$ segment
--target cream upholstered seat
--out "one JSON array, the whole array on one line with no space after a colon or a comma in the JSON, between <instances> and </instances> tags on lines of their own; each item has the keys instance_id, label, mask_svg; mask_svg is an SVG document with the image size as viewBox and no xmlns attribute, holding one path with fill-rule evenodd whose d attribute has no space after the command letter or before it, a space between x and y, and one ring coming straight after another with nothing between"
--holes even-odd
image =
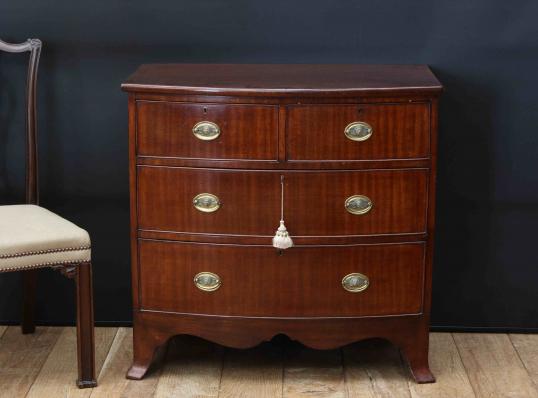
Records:
<instances>
[{"instance_id":1,"label":"cream upholstered seat","mask_svg":"<svg viewBox=\"0 0 538 398\"><path fill-rule=\"evenodd\" d=\"M50 267L55 265L76 264L91 261L91 244L89 234L81 228L44 208L34 205L11 205L7 206L0 206L0 272L30 269L35 268Z\"/></svg>"},{"instance_id":2,"label":"cream upholstered seat","mask_svg":"<svg viewBox=\"0 0 538 398\"><path fill-rule=\"evenodd\" d=\"M34 318L37 280L40 268L51 268L59 271L65 276L74 280L76 286L77 330L77 350L78 372L77 387L82 388L96 387L94 321L91 252L89 235L86 231L57 215L39 206L37 138L37 112L36 105L37 73L42 44L39 39L29 39L25 42L14 44L0 40L0 52L17 53L30 52L26 90L26 205L0 206L0 274L16 271L22 271L23 293L23 306L21 328L24 334L35 332L35 322Z\"/></svg>"}]
</instances>

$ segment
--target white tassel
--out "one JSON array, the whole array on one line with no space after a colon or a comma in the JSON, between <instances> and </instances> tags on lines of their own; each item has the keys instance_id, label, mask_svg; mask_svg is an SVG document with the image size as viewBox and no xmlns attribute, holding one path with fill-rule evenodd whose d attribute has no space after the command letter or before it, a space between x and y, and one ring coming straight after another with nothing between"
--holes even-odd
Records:
<instances>
[{"instance_id":1,"label":"white tassel","mask_svg":"<svg viewBox=\"0 0 538 398\"><path fill-rule=\"evenodd\" d=\"M284 176L281 176L281 216L280 225L277 230L275 235L273 238L273 247L280 249L287 249L293 246L293 242L286 228L284 221Z\"/></svg>"},{"instance_id":2,"label":"white tassel","mask_svg":"<svg viewBox=\"0 0 538 398\"><path fill-rule=\"evenodd\" d=\"M274 237L273 238L273 246L278 249L287 249L293 246L293 242L286 228L283 220L281 220L280 225Z\"/></svg>"}]
</instances>

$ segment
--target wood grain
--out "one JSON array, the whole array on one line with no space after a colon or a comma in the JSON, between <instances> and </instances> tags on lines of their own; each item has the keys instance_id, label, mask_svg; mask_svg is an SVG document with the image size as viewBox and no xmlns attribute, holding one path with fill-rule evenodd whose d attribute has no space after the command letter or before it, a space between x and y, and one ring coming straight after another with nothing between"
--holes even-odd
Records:
<instances>
[{"instance_id":1,"label":"wood grain","mask_svg":"<svg viewBox=\"0 0 538 398\"><path fill-rule=\"evenodd\" d=\"M327 162L338 160L375 160L425 158L429 157L430 151L429 143L430 123L429 103L405 103L403 104L371 104L349 105L310 105L288 106L287 121L287 159L294 161L310 161L314 160ZM358 121L367 123L372 127L373 133L369 139L359 142L348 139L343 132L350 123Z\"/></svg>"},{"instance_id":2,"label":"wood grain","mask_svg":"<svg viewBox=\"0 0 538 398\"><path fill-rule=\"evenodd\" d=\"M280 334L284 334L308 347L318 349L334 349L358 341L380 336L406 349L413 342L418 341L424 345L424 332L423 317L419 315L404 315L397 317L349 317L329 318L317 317L305 318L235 317L157 312L145 310L135 313L135 319L141 325L138 336L143 339L150 339L148 344L143 345L144 350L135 353L137 367L147 367L147 361L151 362L155 349L165 344L171 337L182 334L195 335L222 345L237 348L252 348ZM415 355L412 359L414 364L423 360ZM423 349L427 355L427 343Z\"/></svg>"},{"instance_id":3,"label":"wood grain","mask_svg":"<svg viewBox=\"0 0 538 398\"><path fill-rule=\"evenodd\" d=\"M458 333L453 335L463 363L475 394L478 398L485 397L501 397L505 398L538 397L538 392L512 344L507 334Z\"/></svg>"},{"instance_id":4,"label":"wood grain","mask_svg":"<svg viewBox=\"0 0 538 398\"><path fill-rule=\"evenodd\" d=\"M36 335L22 335L17 327L0 327L8 331L0 339L0 397L15 398L27 396L45 398L81 396L102 397L215 397L219 395L227 397L348 397L352 398L403 397L423 398L512 397L525 398L538 396L531 379L536 380L538 357L538 335L469 334L430 333L430 364L437 377L437 384L417 385L406 378L408 371L396 348L383 340L373 339L349 345L340 350L312 350L280 336L252 350L228 350L224 361L222 347L191 336L180 336L172 340L162 372L152 372L143 381L127 381L124 376L132 355L131 328L96 328L98 368L104 362L99 378L100 386L92 390L75 390L73 381L76 376L75 341L74 328L37 328ZM107 354L107 349L114 334L114 340ZM219 390L221 376L224 383Z\"/></svg>"},{"instance_id":5,"label":"wood grain","mask_svg":"<svg viewBox=\"0 0 538 398\"><path fill-rule=\"evenodd\" d=\"M430 344L429 361L431 370L436 376L436 383L430 384L416 384L412 382L408 382L412 398L470 398L475 397L474 393L453 338L450 333L430 333Z\"/></svg>"},{"instance_id":6,"label":"wood grain","mask_svg":"<svg viewBox=\"0 0 538 398\"><path fill-rule=\"evenodd\" d=\"M293 247L280 255L273 247L222 245L153 241L139 241L140 278L145 281L140 288L140 300L142 309L198 314L277 317L281 316L300 317L374 316L400 314L420 314L422 306L422 293L424 244L418 243L395 245L362 245L338 247ZM342 277L355 272L361 273L369 278L370 286L361 293L349 293L342 286ZM222 285L218 290L210 292L199 290L192 280L199 272L214 272L220 277Z\"/></svg>"},{"instance_id":7,"label":"wood grain","mask_svg":"<svg viewBox=\"0 0 538 398\"><path fill-rule=\"evenodd\" d=\"M188 333L231 347L249 348L282 332L312 348L334 348L365 338L380 337L396 343L404 354L418 383L435 381L428 367L428 337L435 210L434 206L437 121L437 100L442 88L427 66L343 65L144 65L121 87L129 93L129 120L132 264L135 341L133 365L128 376L136 380L145 376L157 348L164 347L171 336ZM357 244L395 244L405 242L421 242L427 249L404 266L397 259L378 265L375 258L349 255L347 247ZM315 259L299 246L279 257L267 251L280 219L280 176L285 176L284 215L289 233L302 246L328 248ZM371 287L356 300L349 298L335 282L339 272L360 266L373 276ZM208 295L194 290L191 273L200 267L216 269L226 281L219 290ZM221 137L211 143L194 141L190 129L203 117L224 125ZM374 137L362 144L343 139L344 124L363 118L374 126ZM198 250L144 250L144 239L187 241ZM363 194L373 200L373 208L365 215L352 215L344 208L347 197ZM203 213L193 208L193 198L202 192L218 196L221 206L215 213ZM215 256L211 243L252 248L253 252Z\"/></svg>"},{"instance_id":8,"label":"wood grain","mask_svg":"<svg viewBox=\"0 0 538 398\"><path fill-rule=\"evenodd\" d=\"M170 231L140 230L137 238L151 240L158 240L200 243L227 244L238 244L239 241L242 245L253 246L269 246L272 242L272 236L245 235L209 234L186 233ZM329 236L293 236L294 247L328 245L328 246L339 245L378 244L403 243L416 243L424 242L429 236L425 233L419 233L415 234L395 235L361 235L355 236L351 235Z\"/></svg>"},{"instance_id":9,"label":"wood grain","mask_svg":"<svg viewBox=\"0 0 538 398\"><path fill-rule=\"evenodd\" d=\"M153 167L138 167L138 199L139 229L153 230L184 231L200 233L220 233L273 235L280 219L280 173L268 173L224 171ZM208 193L218 196L222 207L214 213L202 213L193 207L193 198L200 193Z\"/></svg>"},{"instance_id":10,"label":"wood grain","mask_svg":"<svg viewBox=\"0 0 538 398\"><path fill-rule=\"evenodd\" d=\"M403 169L395 170L320 172L312 173L291 172L285 175L285 213L286 225L292 236L371 235L420 233L426 231L426 212L428 200L427 190L429 173L427 169ZM371 199L374 207L365 215L353 215L346 210L344 205L347 198L354 195L364 195Z\"/></svg>"},{"instance_id":11,"label":"wood grain","mask_svg":"<svg viewBox=\"0 0 538 398\"><path fill-rule=\"evenodd\" d=\"M402 362L397 349L392 345L386 341L380 340L370 340L348 346L343 348L345 368L345 376L347 389L350 398L365 398L384 397L389 398L410 397L410 392L408 387L407 372Z\"/></svg>"},{"instance_id":12,"label":"wood grain","mask_svg":"<svg viewBox=\"0 0 538 398\"><path fill-rule=\"evenodd\" d=\"M198 338L190 336L178 336L170 341L168 352L155 393L155 398L176 397L218 397L222 372L223 358L223 348Z\"/></svg>"},{"instance_id":13,"label":"wood grain","mask_svg":"<svg viewBox=\"0 0 538 398\"><path fill-rule=\"evenodd\" d=\"M265 97L270 96L284 97L288 96L359 97L365 95L406 95L415 94L438 95L443 87L426 65L337 65L265 64L184 64L163 64L143 65L121 86L125 91L140 92L215 95L255 96Z\"/></svg>"},{"instance_id":14,"label":"wood grain","mask_svg":"<svg viewBox=\"0 0 538 398\"><path fill-rule=\"evenodd\" d=\"M133 350L132 347L132 328L119 328L111 347L107 358L101 370L99 377L99 387L92 390L91 398L97 398L101 397L106 398L113 397L146 398L154 395L159 379L160 371L158 370L154 373L150 373L143 381L133 381L125 379L125 374L132 361Z\"/></svg>"},{"instance_id":15,"label":"wood grain","mask_svg":"<svg viewBox=\"0 0 538 398\"><path fill-rule=\"evenodd\" d=\"M292 236L319 236L418 233L426 231L427 185L428 171L423 169L334 172L320 172L316 173L231 170L200 170L194 169L138 166L138 219L140 229L216 234L253 235L273 236L280 219L280 176L284 174L285 188L285 204L284 209L286 224ZM346 199L353 195L365 195L373 201L373 208L366 215L351 215L344 207ZM194 197L201 193L211 193L219 198L222 207L212 213L204 213L195 209L192 203Z\"/></svg>"},{"instance_id":16,"label":"wood grain","mask_svg":"<svg viewBox=\"0 0 538 398\"><path fill-rule=\"evenodd\" d=\"M536 387L538 387L538 335L534 334L510 334L509 337L519 356Z\"/></svg>"},{"instance_id":17,"label":"wood grain","mask_svg":"<svg viewBox=\"0 0 538 398\"><path fill-rule=\"evenodd\" d=\"M90 397L92 389L78 389L74 382L77 378L77 346L76 329L71 327L62 328L62 333L48 357L27 396L31 398L54 397ZM96 373L98 374L109 352L112 343L117 333L117 328L95 328L95 334L96 350L95 355Z\"/></svg>"},{"instance_id":18,"label":"wood grain","mask_svg":"<svg viewBox=\"0 0 538 398\"><path fill-rule=\"evenodd\" d=\"M285 164L287 170L350 170L373 169L425 168L430 167L432 160L427 158L421 159L402 159L362 160L358 159L352 160L346 160L335 162L313 161L287 161ZM140 156L136 158L137 165L179 167L206 168L242 169L261 170L281 170L284 162L266 161L221 160L203 159L191 159Z\"/></svg>"},{"instance_id":19,"label":"wood grain","mask_svg":"<svg viewBox=\"0 0 538 398\"><path fill-rule=\"evenodd\" d=\"M283 367L282 358L282 350L269 343L264 343L258 347L246 350L227 349L225 353L219 396L221 398L245 398L249 397L266 398L280 397L282 393L282 371Z\"/></svg>"},{"instance_id":20,"label":"wood grain","mask_svg":"<svg viewBox=\"0 0 538 398\"><path fill-rule=\"evenodd\" d=\"M33 334L22 335L19 327L9 327L0 340L0 385L1 391L4 397L24 397L30 389L39 373L49 354L58 340L62 332L62 328L45 327L38 327ZM70 383L74 385L75 377ZM76 362L73 366L76 373Z\"/></svg>"},{"instance_id":21,"label":"wood grain","mask_svg":"<svg viewBox=\"0 0 538 398\"><path fill-rule=\"evenodd\" d=\"M278 140L278 110L277 106L251 105L227 105L163 102L158 101L137 101L137 144L139 156L151 156L193 158L228 159L263 160L277 160L278 156L277 144ZM217 124L220 129L220 136L214 140L208 141L201 140L195 137L192 131L195 124L202 121L209 121Z\"/></svg>"},{"instance_id":22,"label":"wood grain","mask_svg":"<svg viewBox=\"0 0 538 398\"><path fill-rule=\"evenodd\" d=\"M339 349L333 350L313 351L295 342L292 342L286 346L284 370L283 397L288 398L311 397L336 398L341 398L346 397L346 389L344 383L344 378L341 352Z\"/></svg>"},{"instance_id":23,"label":"wood grain","mask_svg":"<svg viewBox=\"0 0 538 398\"><path fill-rule=\"evenodd\" d=\"M7 326L0 326L0 340L7 329Z\"/></svg>"}]
</instances>

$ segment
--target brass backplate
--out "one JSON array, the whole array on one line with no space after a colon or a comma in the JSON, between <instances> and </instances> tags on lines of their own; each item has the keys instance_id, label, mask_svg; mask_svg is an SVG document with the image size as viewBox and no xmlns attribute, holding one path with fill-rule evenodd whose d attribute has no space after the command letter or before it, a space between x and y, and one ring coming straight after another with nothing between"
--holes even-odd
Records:
<instances>
[{"instance_id":1,"label":"brass backplate","mask_svg":"<svg viewBox=\"0 0 538 398\"><path fill-rule=\"evenodd\" d=\"M220 277L216 274L211 272L199 272L194 278L194 282L197 288L201 290L209 292L217 290L221 285L221 281Z\"/></svg>"},{"instance_id":2,"label":"brass backplate","mask_svg":"<svg viewBox=\"0 0 538 398\"><path fill-rule=\"evenodd\" d=\"M355 215L362 215L367 213L373 208L373 203L371 199L364 195L354 195L347 198L345 202L345 207L348 212Z\"/></svg>"},{"instance_id":3,"label":"brass backplate","mask_svg":"<svg viewBox=\"0 0 538 398\"><path fill-rule=\"evenodd\" d=\"M208 193L202 193L197 195L193 199L193 204L196 209L202 212L209 213L217 211L221 205L219 198L215 195Z\"/></svg>"},{"instance_id":4,"label":"brass backplate","mask_svg":"<svg viewBox=\"0 0 538 398\"><path fill-rule=\"evenodd\" d=\"M221 131L218 125L215 123L207 121L203 121L196 123L192 130L194 136L201 140L207 141L214 140L219 137Z\"/></svg>"},{"instance_id":5,"label":"brass backplate","mask_svg":"<svg viewBox=\"0 0 538 398\"><path fill-rule=\"evenodd\" d=\"M358 122L353 122L346 126L344 133L347 138L353 141L365 141L371 137L373 133L373 129L372 126L365 122L357 121Z\"/></svg>"},{"instance_id":6,"label":"brass backplate","mask_svg":"<svg viewBox=\"0 0 538 398\"><path fill-rule=\"evenodd\" d=\"M360 273L352 273L345 276L342 280L342 285L344 289L350 292L355 293L361 292L365 290L369 287L369 279L367 276Z\"/></svg>"}]
</instances>

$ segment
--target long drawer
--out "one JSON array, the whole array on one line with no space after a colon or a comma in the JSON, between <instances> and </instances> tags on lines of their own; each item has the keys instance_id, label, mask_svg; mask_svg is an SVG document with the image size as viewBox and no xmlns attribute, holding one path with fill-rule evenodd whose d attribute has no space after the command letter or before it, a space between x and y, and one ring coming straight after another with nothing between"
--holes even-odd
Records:
<instances>
[{"instance_id":1,"label":"long drawer","mask_svg":"<svg viewBox=\"0 0 538 398\"><path fill-rule=\"evenodd\" d=\"M312 247L295 247L280 255L273 247L179 243L139 240L139 280L143 281L139 287L141 308L147 310L215 315L301 317L369 316L420 313L422 309L424 266L424 243Z\"/></svg>"},{"instance_id":2,"label":"long drawer","mask_svg":"<svg viewBox=\"0 0 538 398\"><path fill-rule=\"evenodd\" d=\"M220 170L138 166L138 212L140 229L195 233L272 236L280 219L280 179L283 174L285 185L284 212L286 224L292 236L378 235L383 234L424 233L426 229L426 220L428 169L353 171L282 172L266 171Z\"/></svg>"},{"instance_id":3,"label":"long drawer","mask_svg":"<svg viewBox=\"0 0 538 398\"><path fill-rule=\"evenodd\" d=\"M429 104L422 103L398 104L322 105L296 105L288 107L287 118L287 156L289 160L305 161L312 160L324 161L335 160L374 160L427 158L430 154L430 113Z\"/></svg>"},{"instance_id":4,"label":"long drawer","mask_svg":"<svg viewBox=\"0 0 538 398\"><path fill-rule=\"evenodd\" d=\"M257 160L277 160L278 122L278 106L256 105L206 104L153 101L137 101L137 155L188 158Z\"/></svg>"}]
</instances>

